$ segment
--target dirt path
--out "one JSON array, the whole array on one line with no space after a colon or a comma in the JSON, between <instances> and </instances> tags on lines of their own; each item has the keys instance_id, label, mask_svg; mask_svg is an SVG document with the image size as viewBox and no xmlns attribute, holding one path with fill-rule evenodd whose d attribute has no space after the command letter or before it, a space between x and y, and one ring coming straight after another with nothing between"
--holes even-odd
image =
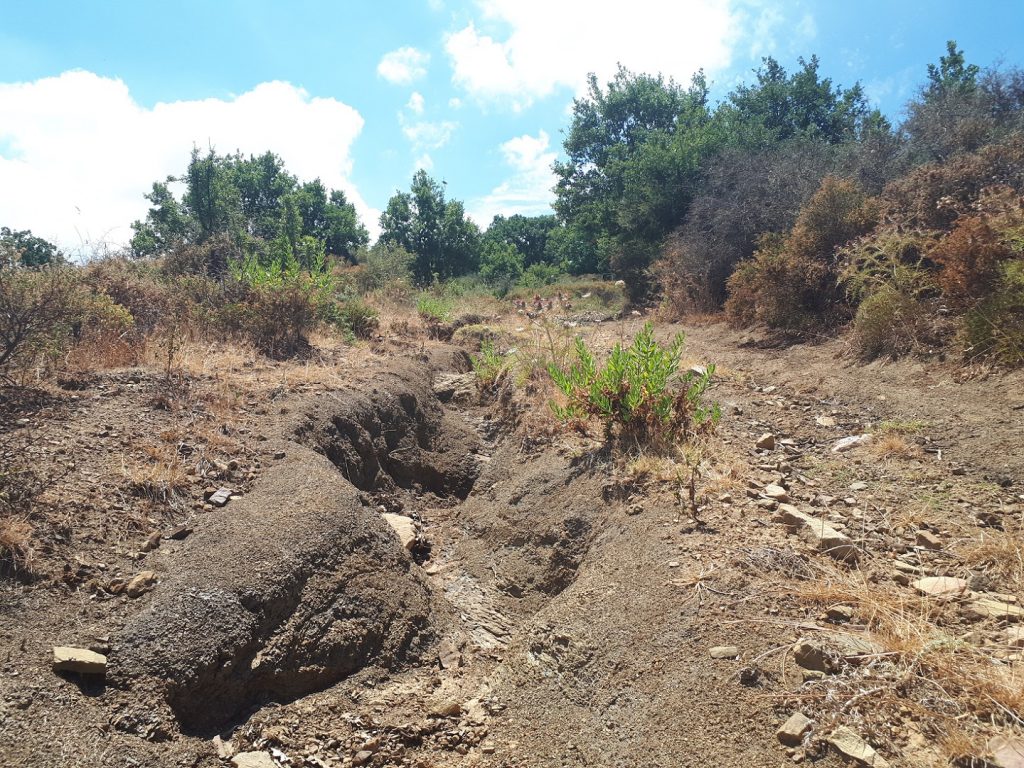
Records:
<instances>
[{"instance_id":1,"label":"dirt path","mask_svg":"<svg viewBox=\"0 0 1024 768\"><path fill-rule=\"evenodd\" d=\"M772 350L719 325L688 328L688 357L720 366L713 395L724 404L724 418L701 463L698 515L689 509L681 476L657 461L625 466L594 461L574 438L533 449L503 421L503 405L438 381L465 371L466 359L443 345L384 350L338 383L253 397L231 453L255 470L221 512L198 499L148 526L166 531L184 523L194 530L183 543L167 539L153 554L138 551L149 531L123 527L125 517L145 515L130 498L113 511L106 491L50 557L80 558L82 577L4 583L0 635L0 754L16 765L227 765L253 751L282 766L739 766L842 762L825 738L839 725L852 727L895 765L948 765L948 745L922 721L915 690L861 700L856 692L891 686L898 667L835 656L836 667L815 676L793 663L793 643L845 634L875 639L875 626L847 582L911 600L907 574L965 577L975 592L1022 600L1021 583L969 556L974 543L995 533L1019 541L1024 495L1024 380L1018 375L957 380L956 369L906 363L860 367L842 357L839 342ZM87 435L169 431L184 415L146 408L157 386L147 373L134 383L97 382L51 413L13 414L6 434L18 436L17 417L32 420L33 445L60 448L62 434L78 434L79 467L110 487L125 486ZM833 525L858 553L856 567L840 563L780 522L779 498ZM94 645L111 657L106 687L49 671L50 645ZM1007 623L953 614L934 619L946 630L988 648ZM803 744L780 745L774 731L797 708L816 723ZM808 586L832 581L850 593L837 614L801 597ZM108 588L144 568L156 572L157 587L136 600ZM837 439L871 431L884 449L830 450ZM599 346L639 327L632 321L587 330ZM416 535L405 551L383 515L394 515ZM84 491L78 474L56 489L69 499ZM776 438L771 450L754 447L764 432Z\"/></svg>"}]
</instances>

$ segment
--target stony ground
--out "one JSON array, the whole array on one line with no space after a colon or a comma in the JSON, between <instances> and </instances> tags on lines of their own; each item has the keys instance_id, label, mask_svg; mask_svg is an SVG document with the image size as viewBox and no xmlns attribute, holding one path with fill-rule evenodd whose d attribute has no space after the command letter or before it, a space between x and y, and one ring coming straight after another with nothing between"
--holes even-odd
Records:
<instances>
[{"instance_id":1,"label":"stony ground","mask_svg":"<svg viewBox=\"0 0 1024 768\"><path fill-rule=\"evenodd\" d=\"M1014 765L1024 708L1019 621L1024 593L1024 390L1022 377L937 363L856 364L838 342L785 347L711 323L683 328L659 326L659 336L686 330L688 365L718 364L712 396L724 407L717 433L683 453L607 461L591 439L559 430L542 407L548 394L539 378L521 377L516 394L477 390L462 344L394 337L363 347L330 350L303 365L276 364L225 349L196 355L173 378L151 369L73 378L2 403L3 460L36 502L33 514L7 533L30 535L17 570L0 581L0 752L8 765L257 766L769 766L812 762L818 765ZM552 328L511 313L499 322L498 347L554 355L576 331L601 349L636 332L640 319ZM55 645L103 654L107 676L53 669Z\"/></svg>"}]
</instances>

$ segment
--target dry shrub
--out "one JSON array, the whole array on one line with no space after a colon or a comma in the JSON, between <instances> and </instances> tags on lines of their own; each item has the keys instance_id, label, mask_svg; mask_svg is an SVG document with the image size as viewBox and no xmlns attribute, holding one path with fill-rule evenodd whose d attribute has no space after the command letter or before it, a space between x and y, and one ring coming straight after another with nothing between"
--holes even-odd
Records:
<instances>
[{"instance_id":1,"label":"dry shrub","mask_svg":"<svg viewBox=\"0 0 1024 768\"><path fill-rule=\"evenodd\" d=\"M32 554L34 530L28 518L0 515L0 572L7 570L17 572L30 570Z\"/></svg>"},{"instance_id":2,"label":"dry shrub","mask_svg":"<svg viewBox=\"0 0 1024 768\"><path fill-rule=\"evenodd\" d=\"M985 147L974 153L957 155L942 163L928 163L886 186L881 196L884 205L883 218L912 227L928 229L947 229L962 215L970 213L985 188L997 185L1007 186L1019 193L1024 193L1024 133L1016 133L1004 140Z\"/></svg>"},{"instance_id":3,"label":"dry shrub","mask_svg":"<svg viewBox=\"0 0 1024 768\"><path fill-rule=\"evenodd\" d=\"M27 368L41 359L57 360L71 343L79 315L81 293L77 275L72 269L60 266L24 267L0 252L0 374L19 368Z\"/></svg>"},{"instance_id":4,"label":"dry shrub","mask_svg":"<svg viewBox=\"0 0 1024 768\"><path fill-rule=\"evenodd\" d=\"M143 451L147 454L148 461L124 470L129 488L135 495L162 503L172 504L185 494L189 486L188 472L174 446L156 445L143 447Z\"/></svg>"},{"instance_id":5,"label":"dry shrub","mask_svg":"<svg viewBox=\"0 0 1024 768\"><path fill-rule=\"evenodd\" d=\"M905 459L920 458L923 454L919 447L908 442L905 438L898 434L886 434L873 441L870 447L872 453L885 459L894 458Z\"/></svg>"},{"instance_id":6,"label":"dry shrub","mask_svg":"<svg viewBox=\"0 0 1024 768\"><path fill-rule=\"evenodd\" d=\"M1024 596L1024 544L1019 533L1007 533L994 531L987 531L976 541L965 546L960 553L967 567L974 571L984 574L998 583L1001 590Z\"/></svg>"},{"instance_id":7,"label":"dry shrub","mask_svg":"<svg viewBox=\"0 0 1024 768\"><path fill-rule=\"evenodd\" d=\"M938 284L946 297L957 306L969 306L992 293L1000 275L1000 266L1003 262L1013 258L1015 254L983 216L964 216L958 220L953 230L941 240L933 250L931 255L941 268L937 276Z\"/></svg>"},{"instance_id":8,"label":"dry shrub","mask_svg":"<svg viewBox=\"0 0 1024 768\"><path fill-rule=\"evenodd\" d=\"M879 205L852 181L829 176L824 179L819 189L802 208L793 229L784 239L777 236L763 237L753 259L741 264L730 278L728 284L730 297L726 303L726 312L733 325L744 326L759 323L793 334L805 335L822 326L833 324L844 316L843 296L840 290L835 252L838 247L870 230L877 223Z\"/></svg>"}]
</instances>

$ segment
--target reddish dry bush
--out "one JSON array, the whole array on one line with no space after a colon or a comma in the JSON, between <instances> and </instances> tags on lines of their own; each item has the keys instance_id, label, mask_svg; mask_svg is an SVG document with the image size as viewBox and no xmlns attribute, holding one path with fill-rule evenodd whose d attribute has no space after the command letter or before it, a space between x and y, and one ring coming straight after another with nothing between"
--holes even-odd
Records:
<instances>
[{"instance_id":1,"label":"reddish dry bush","mask_svg":"<svg viewBox=\"0 0 1024 768\"><path fill-rule=\"evenodd\" d=\"M882 194L884 205L883 216L888 220L913 227L931 229L949 229L960 215L969 214L985 189L997 185L1007 186L1018 193L1024 192L1024 134L1016 133L1001 142L989 145L974 153L957 155L945 162L926 164L886 186Z\"/></svg>"},{"instance_id":2,"label":"reddish dry bush","mask_svg":"<svg viewBox=\"0 0 1024 768\"><path fill-rule=\"evenodd\" d=\"M753 259L741 264L727 282L730 296L726 304L726 312L733 325L745 326L758 322L773 328L804 336L814 328L835 323L848 313L839 283L836 248L869 231L878 221L878 204L852 181L827 176L819 189L803 207L791 232L784 238L773 236L762 239Z\"/></svg>"},{"instance_id":3,"label":"reddish dry bush","mask_svg":"<svg viewBox=\"0 0 1024 768\"><path fill-rule=\"evenodd\" d=\"M999 279L1001 263L1014 257L1014 253L992 227L986 217L974 215L960 218L954 229L941 240L930 255L941 267L936 279L944 295L957 306L966 307L990 294Z\"/></svg>"}]
</instances>

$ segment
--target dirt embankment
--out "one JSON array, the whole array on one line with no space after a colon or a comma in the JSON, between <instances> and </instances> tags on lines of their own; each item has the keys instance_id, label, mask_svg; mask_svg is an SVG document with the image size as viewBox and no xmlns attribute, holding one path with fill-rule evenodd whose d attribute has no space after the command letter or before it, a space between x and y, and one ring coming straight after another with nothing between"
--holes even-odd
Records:
<instances>
[{"instance_id":1,"label":"dirt embankment","mask_svg":"<svg viewBox=\"0 0 1024 768\"><path fill-rule=\"evenodd\" d=\"M535 448L503 423L501 406L449 376L466 371L465 355L442 345L367 365L342 386L310 394L278 396L251 428L262 460L252 483L223 509L203 509L187 519L193 533L122 565L155 572L156 587L139 599L41 583L5 586L0 753L17 765L225 765L335 766L750 766L808 760L829 767L842 761L827 739L840 726L853 728L892 764L947 765L949 749L923 716L935 695L917 690L888 650L852 662L840 652L823 670L806 670L793 662L793 647L841 634L880 643L864 593L913 599L906 575L965 578L980 595L1018 588L970 555L970 544L991 533L1019 537L1023 472L1012 444L1023 444L1014 377L959 381L948 370L907 365L856 368L829 346L763 351L714 325L691 330L689 355L722 366L713 395L725 404L725 417L700 466L698 515L690 508L682 474L655 461L608 464L572 438ZM87 645L98 636L110 659L106 688L48 670L49 645ZM780 502L824 520L857 551L856 563L838 562L782 521ZM935 627L989 649L1006 625L949 611L937 615ZM831 452L838 438L877 429L883 420L895 424L892 451ZM775 730L797 709L814 723L792 743L780 744ZM820 608L807 593L833 581L848 591ZM754 446L766 431L775 435L772 449ZM898 691L895 698L857 694L875 689Z\"/></svg>"}]
</instances>

